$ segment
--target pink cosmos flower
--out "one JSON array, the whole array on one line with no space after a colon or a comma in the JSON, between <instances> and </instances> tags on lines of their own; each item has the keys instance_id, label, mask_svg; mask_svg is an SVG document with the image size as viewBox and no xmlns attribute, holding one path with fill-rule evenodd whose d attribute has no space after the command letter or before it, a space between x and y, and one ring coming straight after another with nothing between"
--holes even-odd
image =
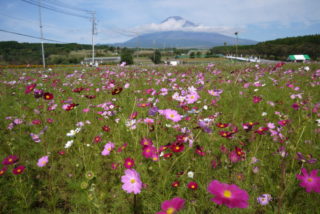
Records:
<instances>
[{"instance_id":1,"label":"pink cosmos flower","mask_svg":"<svg viewBox=\"0 0 320 214\"><path fill-rule=\"evenodd\" d=\"M48 162L48 156L45 156L41 157L38 161L37 166L40 167L44 167Z\"/></svg>"},{"instance_id":2,"label":"pink cosmos flower","mask_svg":"<svg viewBox=\"0 0 320 214\"><path fill-rule=\"evenodd\" d=\"M121 182L123 183L122 188L122 189L128 193L140 194L142 186L142 181L141 181L139 173L136 170L132 169L126 169L125 171L125 175L121 177Z\"/></svg>"},{"instance_id":3,"label":"pink cosmos flower","mask_svg":"<svg viewBox=\"0 0 320 214\"><path fill-rule=\"evenodd\" d=\"M184 207L185 200L181 198L177 197L173 198L174 199L164 201L161 206L162 211L156 213L159 214L174 214L178 211Z\"/></svg>"},{"instance_id":4,"label":"pink cosmos flower","mask_svg":"<svg viewBox=\"0 0 320 214\"><path fill-rule=\"evenodd\" d=\"M170 109L166 109L164 110L160 110L158 111L160 114L165 116L166 118L175 122L179 122L182 118L182 116L175 110Z\"/></svg>"},{"instance_id":5,"label":"pink cosmos flower","mask_svg":"<svg viewBox=\"0 0 320 214\"><path fill-rule=\"evenodd\" d=\"M186 100L187 104L192 104L196 102L200 97L197 92L193 92L191 93L186 96Z\"/></svg>"},{"instance_id":6,"label":"pink cosmos flower","mask_svg":"<svg viewBox=\"0 0 320 214\"><path fill-rule=\"evenodd\" d=\"M85 114L86 113L90 111L90 109L88 108L86 108L82 110Z\"/></svg>"},{"instance_id":7,"label":"pink cosmos flower","mask_svg":"<svg viewBox=\"0 0 320 214\"><path fill-rule=\"evenodd\" d=\"M223 90L219 89L216 89L212 90L208 90L208 93L213 96L219 97L223 92Z\"/></svg>"},{"instance_id":8,"label":"pink cosmos flower","mask_svg":"<svg viewBox=\"0 0 320 214\"><path fill-rule=\"evenodd\" d=\"M249 204L248 203L249 197L248 193L244 190L240 189L237 185L233 184L229 185L230 184L221 183L217 180L212 180L214 181L211 181L208 187L208 192L216 196L210 200L220 205L223 204L230 208L247 208Z\"/></svg>"},{"instance_id":9,"label":"pink cosmos flower","mask_svg":"<svg viewBox=\"0 0 320 214\"><path fill-rule=\"evenodd\" d=\"M307 171L305 168L302 168L301 172L303 173L299 175L296 175L297 179L301 181L300 184L300 186L305 188L307 192L309 192L313 191L319 193L320 193L320 176L317 176L317 174L318 170L312 170L309 175Z\"/></svg>"},{"instance_id":10,"label":"pink cosmos flower","mask_svg":"<svg viewBox=\"0 0 320 214\"><path fill-rule=\"evenodd\" d=\"M101 154L104 156L110 155L110 153L115 146L114 143L110 142L109 141L106 145L105 143L104 149Z\"/></svg>"}]
</instances>

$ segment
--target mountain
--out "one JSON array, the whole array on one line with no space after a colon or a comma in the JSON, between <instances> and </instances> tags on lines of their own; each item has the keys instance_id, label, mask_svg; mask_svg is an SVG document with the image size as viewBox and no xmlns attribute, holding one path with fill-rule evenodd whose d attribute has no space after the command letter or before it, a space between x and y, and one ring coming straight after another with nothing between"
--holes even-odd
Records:
<instances>
[{"instance_id":1,"label":"mountain","mask_svg":"<svg viewBox=\"0 0 320 214\"><path fill-rule=\"evenodd\" d=\"M133 48L137 47L146 48L166 48L170 47L183 48L209 48L217 46L221 46L225 44L230 45L234 45L236 42L235 37L228 36L221 34L213 32L204 32L210 28L204 26L198 25L179 16L173 16L169 17L159 24L154 24L150 25L150 29L156 32L147 33L140 35L129 40L123 43L112 44L115 46ZM252 40L244 39L238 39L238 45L250 45L258 43ZM148 29L148 25L144 28Z\"/></svg>"}]
</instances>

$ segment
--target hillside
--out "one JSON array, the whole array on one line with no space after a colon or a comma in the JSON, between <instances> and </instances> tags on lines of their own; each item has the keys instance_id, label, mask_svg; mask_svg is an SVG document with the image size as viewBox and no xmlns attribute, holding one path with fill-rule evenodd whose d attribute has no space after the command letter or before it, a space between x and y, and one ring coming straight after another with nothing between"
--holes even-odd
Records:
<instances>
[{"instance_id":1,"label":"hillside","mask_svg":"<svg viewBox=\"0 0 320 214\"><path fill-rule=\"evenodd\" d=\"M287 60L288 55L295 54L308 54L312 60L320 60L320 35L316 34L317 35L311 35L295 37L290 37L279 39L269 41L261 42L255 45L241 46L238 47L238 55L250 55L259 56L263 58L269 59L282 60ZM218 46L220 47L215 47L210 50L213 54L235 54L235 46Z\"/></svg>"}]
</instances>

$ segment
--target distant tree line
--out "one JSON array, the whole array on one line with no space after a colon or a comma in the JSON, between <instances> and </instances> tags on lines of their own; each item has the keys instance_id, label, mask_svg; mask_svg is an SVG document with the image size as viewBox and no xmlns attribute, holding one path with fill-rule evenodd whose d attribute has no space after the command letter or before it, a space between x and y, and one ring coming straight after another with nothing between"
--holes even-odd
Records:
<instances>
[{"instance_id":1,"label":"distant tree line","mask_svg":"<svg viewBox=\"0 0 320 214\"><path fill-rule=\"evenodd\" d=\"M308 54L312 60L320 60L320 35L311 35L307 36L291 37L286 38L263 42L259 43L255 45L244 45L238 46L238 55L249 56L253 55L254 56L259 56L262 58L276 60L287 60L288 55L299 54ZM210 54L225 54L223 55L231 54L235 54L235 46L221 46L215 47L210 49Z\"/></svg>"},{"instance_id":2,"label":"distant tree line","mask_svg":"<svg viewBox=\"0 0 320 214\"><path fill-rule=\"evenodd\" d=\"M19 43L15 41L8 41L4 42L0 42L0 64L42 64L41 46L40 43ZM44 43L45 51L45 56L47 64L72 64L79 63L84 58L81 56L77 56L69 55L71 51L85 50L89 50L93 49L91 45L86 45L73 43L67 44L58 44ZM104 45L95 46L98 51L104 49L107 50L113 51L117 48Z\"/></svg>"}]
</instances>

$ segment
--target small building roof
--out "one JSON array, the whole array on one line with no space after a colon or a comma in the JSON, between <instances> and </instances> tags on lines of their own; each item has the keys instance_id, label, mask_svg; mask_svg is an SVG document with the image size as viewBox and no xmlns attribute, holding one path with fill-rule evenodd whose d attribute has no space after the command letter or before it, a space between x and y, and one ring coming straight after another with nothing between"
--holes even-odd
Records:
<instances>
[{"instance_id":1,"label":"small building roof","mask_svg":"<svg viewBox=\"0 0 320 214\"><path fill-rule=\"evenodd\" d=\"M291 60L295 61L296 60L302 60L303 61L312 59L309 57L311 56L304 54L306 55L289 55L288 59Z\"/></svg>"}]
</instances>

